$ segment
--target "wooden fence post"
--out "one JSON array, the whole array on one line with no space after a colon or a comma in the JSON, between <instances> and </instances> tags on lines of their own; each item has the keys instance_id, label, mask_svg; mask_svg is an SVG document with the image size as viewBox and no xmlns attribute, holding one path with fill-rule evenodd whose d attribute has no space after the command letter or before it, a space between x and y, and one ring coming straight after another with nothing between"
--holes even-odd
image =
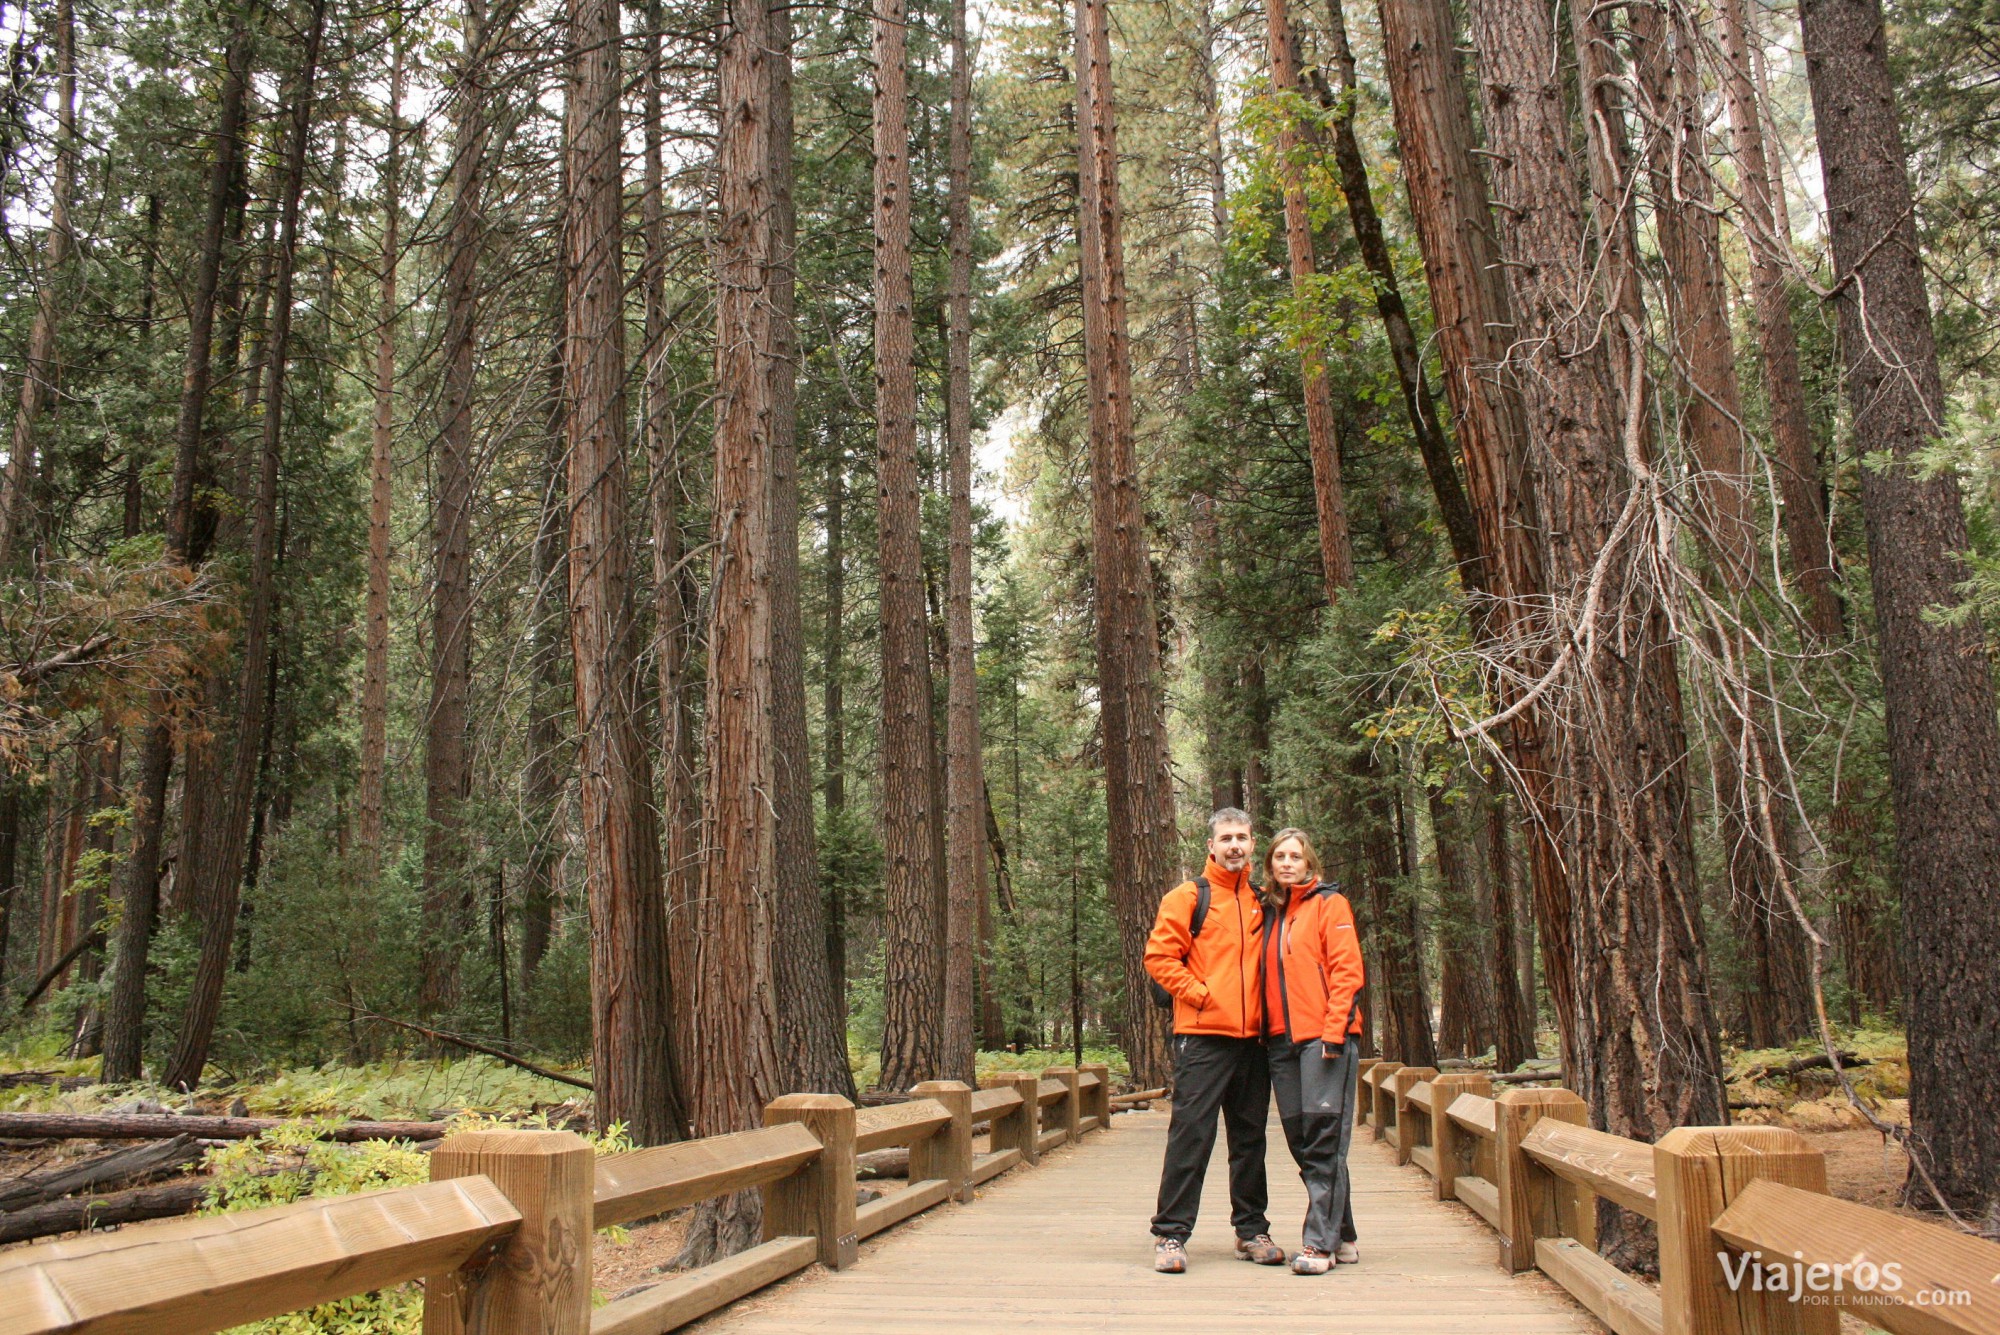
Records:
<instances>
[{"instance_id":1,"label":"wooden fence post","mask_svg":"<svg viewBox=\"0 0 2000 1335\"><path fill-rule=\"evenodd\" d=\"M1535 1240L1542 1237L1570 1237L1594 1251L1596 1238L1594 1193L1552 1176L1521 1151L1520 1142L1540 1119L1550 1118L1578 1125L1588 1125L1588 1107L1578 1095L1564 1088L1506 1090L1495 1099L1495 1132L1496 1184L1500 1216L1506 1227L1500 1232L1500 1264L1510 1271L1519 1272L1536 1268Z\"/></svg>"},{"instance_id":2,"label":"wooden fence post","mask_svg":"<svg viewBox=\"0 0 2000 1335\"><path fill-rule=\"evenodd\" d=\"M1355 1114L1358 1125L1369 1125L1372 1109L1372 1086L1369 1079L1371 1071L1380 1059L1372 1057L1358 1058L1356 1077L1356 1107Z\"/></svg>"},{"instance_id":3,"label":"wooden fence post","mask_svg":"<svg viewBox=\"0 0 2000 1335\"><path fill-rule=\"evenodd\" d=\"M590 1325L591 1264L595 1154L588 1143L569 1131L474 1131L446 1138L430 1156L431 1181L485 1174L520 1212L522 1224L486 1264L431 1279L426 1285L422 1325L423 1335L507 1335L528 1331L540 1335L587 1335Z\"/></svg>"},{"instance_id":4,"label":"wooden fence post","mask_svg":"<svg viewBox=\"0 0 2000 1335\"><path fill-rule=\"evenodd\" d=\"M1039 1131L1040 1127L1039 1076L1023 1072L1004 1072L987 1078L989 1087L1013 1089L1023 1101L1011 1112L991 1118L990 1148L994 1153L1009 1148L1019 1149L1023 1164L1039 1163Z\"/></svg>"},{"instance_id":5,"label":"wooden fence post","mask_svg":"<svg viewBox=\"0 0 2000 1335\"><path fill-rule=\"evenodd\" d=\"M1750 1181L1764 1179L1820 1194L1827 1192L1824 1155L1788 1127L1677 1127L1654 1145L1663 1335L1835 1335L1840 1316L1831 1304L1795 1301L1789 1286L1783 1291L1759 1291L1750 1278L1755 1257L1739 1258L1734 1271L1726 1271L1722 1260L1730 1250L1713 1235L1711 1224ZM1791 1273L1792 1256L1763 1258L1766 1264L1781 1264Z\"/></svg>"},{"instance_id":6,"label":"wooden fence post","mask_svg":"<svg viewBox=\"0 0 2000 1335\"><path fill-rule=\"evenodd\" d=\"M1097 1083L1083 1094L1085 1115L1098 1117L1098 1130L1109 1130L1111 1123L1111 1079L1108 1065L1103 1063L1087 1063L1079 1068L1080 1074L1097 1076Z\"/></svg>"},{"instance_id":7,"label":"wooden fence post","mask_svg":"<svg viewBox=\"0 0 2000 1335\"><path fill-rule=\"evenodd\" d=\"M951 1183L953 1199L968 1203L974 1196L972 1181L971 1088L958 1081L925 1081L914 1086L912 1092L916 1097L934 1099L946 1109L952 1120L947 1126L913 1143L910 1148L909 1182L938 1179Z\"/></svg>"},{"instance_id":8,"label":"wooden fence post","mask_svg":"<svg viewBox=\"0 0 2000 1335\"><path fill-rule=\"evenodd\" d=\"M1066 1093L1055 1106L1056 1113L1065 1131L1065 1145L1074 1146L1081 1138L1080 1072L1073 1066L1058 1066L1045 1069L1041 1078L1057 1080L1065 1085Z\"/></svg>"},{"instance_id":9,"label":"wooden fence post","mask_svg":"<svg viewBox=\"0 0 2000 1335\"><path fill-rule=\"evenodd\" d=\"M1390 1080L1390 1091L1394 1112L1396 1159L1398 1165L1410 1164L1412 1150L1418 1142L1417 1131L1411 1120L1408 1093L1416 1084L1433 1079L1437 1074L1436 1068L1428 1067L1401 1067ZM1428 1131L1427 1121L1422 1130Z\"/></svg>"},{"instance_id":10,"label":"wooden fence post","mask_svg":"<svg viewBox=\"0 0 2000 1335\"><path fill-rule=\"evenodd\" d=\"M796 1173L763 1187L764 1238L812 1236L817 1239L817 1260L835 1271L853 1263L857 1256L855 1162L856 1113L853 1104L840 1095L798 1093L781 1096L765 1106L765 1125L804 1124L822 1144L819 1156Z\"/></svg>"},{"instance_id":11,"label":"wooden fence post","mask_svg":"<svg viewBox=\"0 0 2000 1335\"><path fill-rule=\"evenodd\" d=\"M1381 1060L1368 1073L1367 1085L1370 1090L1370 1122L1374 1140L1385 1139L1389 1119L1393 1112L1393 1104L1385 1095L1386 1082L1402 1065L1397 1062Z\"/></svg>"},{"instance_id":12,"label":"wooden fence post","mask_svg":"<svg viewBox=\"0 0 2000 1335\"><path fill-rule=\"evenodd\" d=\"M1455 1199L1455 1180L1461 1171L1460 1148L1467 1139L1472 1140L1475 1154L1477 1140L1458 1128L1448 1115L1449 1106L1461 1094L1471 1093L1483 1097L1491 1097L1492 1082L1488 1076L1478 1073L1448 1072L1432 1079L1431 1144L1435 1154L1437 1169L1434 1179L1434 1194L1438 1200Z\"/></svg>"}]
</instances>

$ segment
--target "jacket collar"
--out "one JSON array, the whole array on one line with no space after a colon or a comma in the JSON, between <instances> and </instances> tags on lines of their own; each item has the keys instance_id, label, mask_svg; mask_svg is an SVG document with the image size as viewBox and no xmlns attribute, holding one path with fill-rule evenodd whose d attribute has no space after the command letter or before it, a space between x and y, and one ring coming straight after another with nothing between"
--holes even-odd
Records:
<instances>
[{"instance_id":1,"label":"jacket collar","mask_svg":"<svg viewBox=\"0 0 2000 1335\"><path fill-rule=\"evenodd\" d=\"M1203 874L1213 888L1239 893L1247 889L1249 881L1247 865L1244 871L1234 872L1225 870L1211 858L1207 860Z\"/></svg>"},{"instance_id":2,"label":"jacket collar","mask_svg":"<svg viewBox=\"0 0 2000 1335\"><path fill-rule=\"evenodd\" d=\"M1320 886L1320 880L1317 876L1308 881L1292 887L1290 891L1290 902L1295 905L1302 903L1317 891Z\"/></svg>"}]
</instances>

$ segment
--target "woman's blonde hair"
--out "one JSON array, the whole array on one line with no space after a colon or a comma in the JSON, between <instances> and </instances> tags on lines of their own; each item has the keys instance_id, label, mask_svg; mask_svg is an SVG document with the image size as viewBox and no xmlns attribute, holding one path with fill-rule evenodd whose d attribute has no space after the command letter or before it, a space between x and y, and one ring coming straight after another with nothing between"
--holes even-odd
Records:
<instances>
[{"instance_id":1,"label":"woman's blonde hair","mask_svg":"<svg viewBox=\"0 0 2000 1335\"><path fill-rule=\"evenodd\" d=\"M1303 830L1295 827L1287 827L1278 831L1269 843L1265 860L1265 868L1267 876L1267 893L1282 898L1282 891L1278 883L1272 863L1272 857L1283 842L1293 839L1298 841L1307 866L1315 878L1323 875L1323 867L1309 835Z\"/></svg>"}]
</instances>

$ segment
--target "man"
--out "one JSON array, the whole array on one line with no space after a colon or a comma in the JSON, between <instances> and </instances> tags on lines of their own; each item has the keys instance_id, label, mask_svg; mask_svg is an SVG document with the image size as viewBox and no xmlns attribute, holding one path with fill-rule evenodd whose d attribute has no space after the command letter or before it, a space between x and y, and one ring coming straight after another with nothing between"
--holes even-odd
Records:
<instances>
[{"instance_id":1,"label":"man","mask_svg":"<svg viewBox=\"0 0 2000 1335\"><path fill-rule=\"evenodd\" d=\"M1156 1241L1155 1270L1181 1274L1188 1267L1185 1245L1193 1229L1206 1170L1214 1145L1218 1112L1226 1128L1236 1257L1260 1264L1283 1265L1287 1257L1269 1236L1264 1144L1270 1089L1263 1033L1259 946L1263 910L1249 876L1255 841L1249 817L1239 809L1222 808L1209 819L1208 860L1201 879L1180 885L1163 897L1144 955L1150 977L1172 997L1175 1069L1171 1120L1153 1231Z\"/></svg>"}]
</instances>

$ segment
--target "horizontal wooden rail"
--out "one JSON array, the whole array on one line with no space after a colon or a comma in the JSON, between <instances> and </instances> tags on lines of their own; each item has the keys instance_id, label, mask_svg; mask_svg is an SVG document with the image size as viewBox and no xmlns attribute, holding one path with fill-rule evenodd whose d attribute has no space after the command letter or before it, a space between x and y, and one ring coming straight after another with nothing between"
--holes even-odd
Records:
<instances>
[{"instance_id":1,"label":"horizontal wooden rail","mask_svg":"<svg viewBox=\"0 0 2000 1335\"><path fill-rule=\"evenodd\" d=\"M1020 1093L1012 1088L997 1087L978 1090L973 1093L971 1110L974 1121L983 1121L993 1116L1007 1113L1020 1107L1022 1100Z\"/></svg>"},{"instance_id":2,"label":"horizontal wooden rail","mask_svg":"<svg viewBox=\"0 0 2000 1335\"><path fill-rule=\"evenodd\" d=\"M1664 1323L1659 1292L1624 1272L1603 1257L1571 1238L1540 1238L1535 1245L1536 1266L1561 1285L1617 1335L1661 1335Z\"/></svg>"},{"instance_id":3,"label":"horizontal wooden rail","mask_svg":"<svg viewBox=\"0 0 2000 1335\"><path fill-rule=\"evenodd\" d=\"M1849 1307L1868 1322L1900 1335L1990 1334L2000 1330L2000 1246L1944 1227L1766 1180L1750 1181L1713 1223L1713 1235L1746 1255L1758 1254L1789 1266L1820 1267L1820 1283L1834 1284L1834 1267L1844 1267L1839 1286L1826 1291L1836 1306ZM1865 1292L1854 1286L1854 1277L1864 1264L1876 1282Z\"/></svg>"},{"instance_id":4,"label":"horizontal wooden rail","mask_svg":"<svg viewBox=\"0 0 2000 1335\"><path fill-rule=\"evenodd\" d=\"M1493 1099L1471 1094L1460 1095L1448 1108L1448 1115L1454 1123L1474 1134L1490 1138L1496 1134L1496 1119Z\"/></svg>"},{"instance_id":5,"label":"horizontal wooden rail","mask_svg":"<svg viewBox=\"0 0 2000 1335\"><path fill-rule=\"evenodd\" d=\"M792 1123L601 1157L595 1167L593 1224L600 1228L652 1217L720 1195L756 1187L789 1176L820 1154L820 1141L803 1125Z\"/></svg>"},{"instance_id":6,"label":"horizontal wooden rail","mask_svg":"<svg viewBox=\"0 0 2000 1335\"><path fill-rule=\"evenodd\" d=\"M591 1315L590 1335L654 1335L680 1327L813 1264L817 1246L815 1238L779 1237L710 1265L666 1281L595 1310Z\"/></svg>"},{"instance_id":7,"label":"horizontal wooden rail","mask_svg":"<svg viewBox=\"0 0 2000 1335\"><path fill-rule=\"evenodd\" d=\"M486 1255L518 1229L523 1216L495 1184L483 1176L295 1203L266 1210L179 1220L28 1247L0 1257L0 1335L48 1332L153 1331L200 1335L404 1282L452 1272Z\"/></svg>"},{"instance_id":8,"label":"horizontal wooden rail","mask_svg":"<svg viewBox=\"0 0 2000 1335\"><path fill-rule=\"evenodd\" d=\"M933 1098L923 1098L901 1104L865 1109L856 1116L855 1153L866 1153L888 1148L907 1146L948 1125L951 1119L949 1112Z\"/></svg>"},{"instance_id":9,"label":"horizontal wooden rail","mask_svg":"<svg viewBox=\"0 0 2000 1335\"><path fill-rule=\"evenodd\" d=\"M444 1139L431 1156L432 1183L234 1214L181 1220L33 1246L0 1256L0 1335L100 1332L111 1335L198 1335L418 1279L425 1280L425 1335L508 1335L526 1329L550 1335L648 1335L673 1329L815 1262L838 1268L854 1263L858 1241L947 1200L970 1201L976 1186L1111 1124L1109 1070L1095 1064L996 1077L996 1088L976 1091L954 1081L919 1084L907 1101L858 1110L844 1097L788 1094L767 1104L763 1128L598 1158L581 1138L566 1132L483 1130ZM765 1243L590 1312L591 1233L754 1187L763 1192ZM857 1209L855 1154L909 1145L911 1185ZM989 1124L991 1153L973 1154L974 1118Z\"/></svg>"},{"instance_id":10,"label":"horizontal wooden rail","mask_svg":"<svg viewBox=\"0 0 2000 1335\"><path fill-rule=\"evenodd\" d=\"M1381 1061L1369 1070L1368 1089L1358 1101L1419 1167L1434 1176L1440 1198L1456 1198L1495 1229L1503 1268L1540 1269L1619 1335L1836 1335L1841 1307L1896 1335L1989 1335L2000 1330L2000 1246L1947 1228L1829 1197L1822 1153L1796 1132L1776 1127L1675 1128L1652 1145L1592 1129L1581 1099L1563 1088L1514 1088L1490 1099L1491 1077L1471 1071L1413 1077L1408 1069ZM1657 1222L1661 1279L1657 1288L1619 1269L1595 1250L1599 1197Z\"/></svg>"},{"instance_id":11,"label":"horizontal wooden rail","mask_svg":"<svg viewBox=\"0 0 2000 1335\"><path fill-rule=\"evenodd\" d=\"M998 1152L983 1154L975 1157L970 1179L975 1184L981 1184L1014 1168L1023 1161L1020 1149L1010 1148Z\"/></svg>"},{"instance_id":12,"label":"horizontal wooden rail","mask_svg":"<svg viewBox=\"0 0 2000 1335\"><path fill-rule=\"evenodd\" d=\"M1539 1121L1521 1142L1521 1150L1554 1175L1612 1200L1620 1206L1651 1219L1657 1215L1653 1149L1649 1145L1584 1126L1546 1119Z\"/></svg>"},{"instance_id":13,"label":"horizontal wooden rail","mask_svg":"<svg viewBox=\"0 0 2000 1335\"><path fill-rule=\"evenodd\" d=\"M856 1236L866 1238L945 1200L953 1194L954 1185L945 1179L912 1182L906 1189L882 1197L856 1209Z\"/></svg>"},{"instance_id":14,"label":"horizontal wooden rail","mask_svg":"<svg viewBox=\"0 0 2000 1335\"><path fill-rule=\"evenodd\" d=\"M1432 1111L1433 1086L1429 1080L1423 1080L1412 1086L1406 1094L1406 1102L1428 1113Z\"/></svg>"}]
</instances>

